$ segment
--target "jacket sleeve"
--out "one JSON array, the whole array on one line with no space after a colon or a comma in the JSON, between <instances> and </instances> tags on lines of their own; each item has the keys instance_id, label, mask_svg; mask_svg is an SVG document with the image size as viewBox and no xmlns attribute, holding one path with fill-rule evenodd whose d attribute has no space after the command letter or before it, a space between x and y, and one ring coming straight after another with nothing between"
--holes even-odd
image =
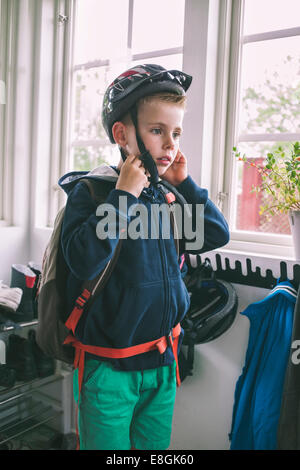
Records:
<instances>
[{"instance_id":1,"label":"jacket sleeve","mask_svg":"<svg viewBox=\"0 0 300 470\"><path fill-rule=\"evenodd\" d=\"M97 205L91 196L87 187L84 183L77 183L69 194L67 202L62 226L61 239L62 250L67 264L74 276L81 280L90 280L97 276L105 267L108 262L111 258L118 243L120 230L124 225L129 223L131 218L127 215L130 206L139 202L134 196L127 192L115 189L111 190L104 204L109 204L109 213L110 221L109 226L110 234L105 238L99 235L99 223L103 222L104 225L108 213L98 215L97 210ZM123 195L126 196L126 205L119 206L119 197Z\"/></svg>"},{"instance_id":2,"label":"jacket sleeve","mask_svg":"<svg viewBox=\"0 0 300 470\"><path fill-rule=\"evenodd\" d=\"M230 235L228 225L222 213L208 197L208 190L199 187L189 175L176 189L180 192L187 202L191 211L184 212L183 219L183 241L186 246L182 246L183 251L196 254L204 253L223 246L229 242ZM188 216L190 212L191 217Z\"/></svg>"}]
</instances>

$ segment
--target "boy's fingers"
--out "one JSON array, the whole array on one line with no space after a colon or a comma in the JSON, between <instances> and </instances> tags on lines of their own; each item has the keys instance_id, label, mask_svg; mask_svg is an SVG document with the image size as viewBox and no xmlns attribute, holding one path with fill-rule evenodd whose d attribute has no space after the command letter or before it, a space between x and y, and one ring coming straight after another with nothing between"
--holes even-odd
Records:
<instances>
[{"instance_id":1,"label":"boy's fingers","mask_svg":"<svg viewBox=\"0 0 300 470\"><path fill-rule=\"evenodd\" d=\"M134 155L130 155L129 162L138 166L142 166L143 164L143 163L138 156Z\"/></svg>"},{"instance_id":2,"label":"boy's fingers","mask_svg":"<svg viewBox=\"0 0 300 470\"><path fill-rule=\"evenodd\" d=\"M183 155L181 151L178 149L178 151L176 155L175 160L177 162L181 159L182 155Z\"/></svg>"},{"instance_id":3,"label":"boy's fingers","mask_svg":"<svg viewBox=\"0 0 300 470\"><path fill-rule=\"evenodd\" d=\"M135 164L140 167L144 167L144 163L140 158L140 156L137 156L133 154L131 154L125 159L130 163Z\"/></svg>"},{"instance_id":4,"label":"boy's fingers","mask_svg":"<svg viewBox=\"0 0 300 470\"><path fill-rule=\"evenodd\" d=\"M135 160L136 156L132 154L129 154L126 159L126 161L131 162L133 162Z\"/></svg>"}]
</instances>

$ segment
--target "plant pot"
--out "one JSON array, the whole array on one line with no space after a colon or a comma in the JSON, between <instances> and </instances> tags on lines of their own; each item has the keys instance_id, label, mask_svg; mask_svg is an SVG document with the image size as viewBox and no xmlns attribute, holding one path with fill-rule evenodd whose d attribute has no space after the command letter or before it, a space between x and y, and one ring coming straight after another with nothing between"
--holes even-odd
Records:
<instances>
[{"instance_id":1,"label":"plant pot","mask_svg":"<svg viewBox=\"0 0 300 470\"><path fill-rule=\"evenodd\" d=\"M291 228L292 235L294 247L295 260L300 261L300 211L290 211L289 214L289 220Z\"/></svg>"}]
</instances>

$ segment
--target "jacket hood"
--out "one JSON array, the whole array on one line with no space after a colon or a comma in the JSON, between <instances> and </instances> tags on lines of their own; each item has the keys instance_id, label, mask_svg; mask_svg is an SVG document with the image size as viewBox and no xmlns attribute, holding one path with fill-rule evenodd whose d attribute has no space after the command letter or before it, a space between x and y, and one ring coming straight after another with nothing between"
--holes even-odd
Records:
<instances>
[{"instance_id":1,"label":"jacket hood","mask_svg":"<svg viewBox=\"0 0 300 470\"><path fill-rule=\"evenodd\" d=\"M118 177L118 173L117 169L105 163L90 171L76 171L70 172L61 177L58 182L59 185L68 195L74 186L79 180L84 178L93 179L100 179L113 182L114 183L116 182Z\"/></svg>"}]
</instances>

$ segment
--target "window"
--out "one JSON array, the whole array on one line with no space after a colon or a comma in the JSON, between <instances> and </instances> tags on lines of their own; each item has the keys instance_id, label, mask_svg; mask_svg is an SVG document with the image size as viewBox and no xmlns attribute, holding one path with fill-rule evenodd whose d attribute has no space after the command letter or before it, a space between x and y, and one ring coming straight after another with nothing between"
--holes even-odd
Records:
<instances>
[{"instance_id":1,"label":"window","mask_svg":"<svg viewBox=\"0 0 300 470\"><path fill-rule=\"evenodd\" d=\"M154 62L169 68L182 68L183 50L184 14L185 0L137 0L116 0L112 2L108 0L76 0L76 19L74 44L73 87L73 104L72 109L70 158L68 168L75 170L86 170L94 168L104 162L111 164L118 164L120 156L117 146L111 146L101 123L101 110L103 95L106 88L117 75L133 65L146 62Z\"/></svg>"},{"instance_id":2,"label":"window","mask_svg":"<svg viewBox=\"0 0 300 470\"><path fill-rule=\"evenodd\" d=\"M5 0L0 3L0 225L10 225L13 219L12 208L12 191L13 187L12 166L13 165L12 158L14 142L15 99L15 89L16 83L14 78L16 70L16 38L13 33L17 19L18 7L11 2Z\"/></svg>"},{"instance_id":3,"label":"window","mask_svg":"<svg viewBox=\"0 0 300 470\"><path fill-rule=\"evenodd\" d=\"M298 0L233 0L231 56L230 69L231 67L228 117L225 191L229 196L227 208L230 220L233 240L257 241L281 245L289 245L291 241L289 224L287 216L283 214L268 220L264 215L259 215L259 209L266 195L261 194L259 198L250 193L251 187L259 184L256 171L234 161L231 152L233 146L237 145L240 151L257 162L261 161L267 154L280 144L285 150L294 142L300 139L300 31L299 23L300 4Z\"/></svg>"}]
</instances>

